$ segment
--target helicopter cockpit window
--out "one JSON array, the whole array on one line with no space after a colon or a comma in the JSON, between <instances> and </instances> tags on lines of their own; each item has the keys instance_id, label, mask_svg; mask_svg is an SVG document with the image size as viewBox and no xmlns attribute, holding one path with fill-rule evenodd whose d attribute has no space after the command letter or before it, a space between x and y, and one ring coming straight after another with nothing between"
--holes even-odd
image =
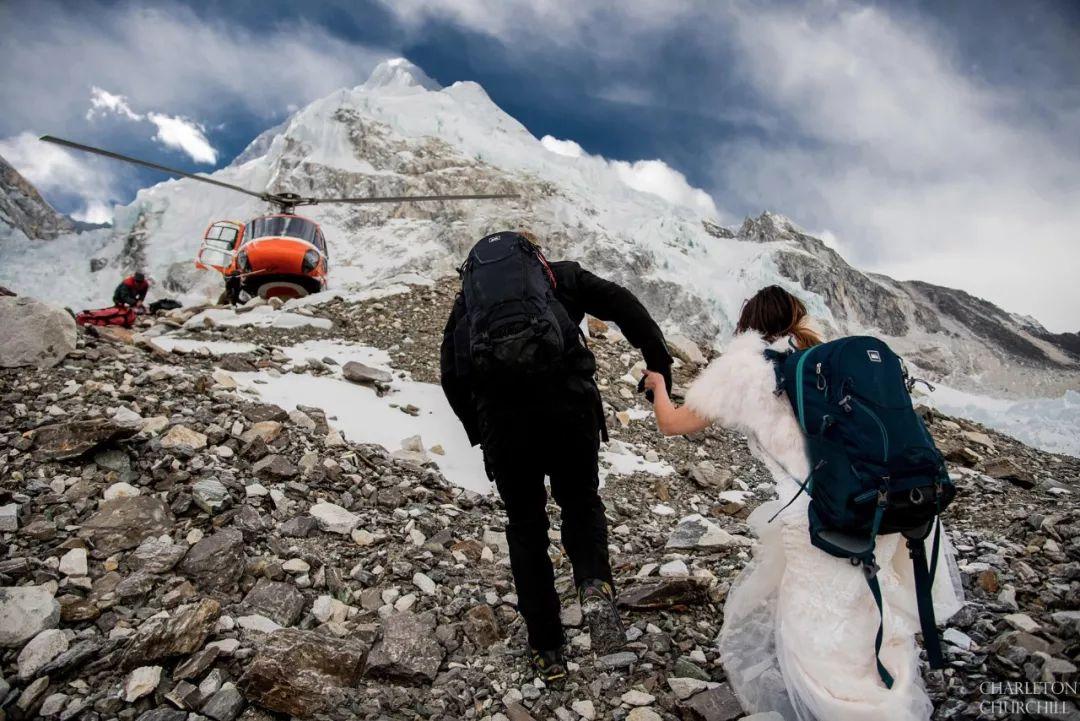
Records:
<instances>
[{"instance_id":1,"label":"helicopter cockpit window","mask_svg":"<svg viewBox=\"0 0 1080 721\"><path fill-rule=\"evenodd\" d=\"M207 232L205 238L205 245L218 249L226 251L232 251L238 234L238 230L234 225L214 224Z\"/></svg>"},{"instance_id":2,"label":"helicopter cockpit window","mask_svg":"<svg viewBox=\"0 0 1080 721\"><path fill-rule=\"evenodd\" d=\"M324 237L321 231L317 229L315 235L313 242L316 247L325 255L327 255L327 248Z\"/></svg>"},{"instance_id":3,"label":"helicopter cockpit window","mask_svg":"<svg viewBox=\"0 0 1080 721\"><path fill-rule=\"evenodd\" d=\"M318 229L314 223L302 218L291 216L267 216L252 220L248 226L248 239L253 240L263 237L289 237L298 238L314 244Z\"/></svg>"}]
</instances>

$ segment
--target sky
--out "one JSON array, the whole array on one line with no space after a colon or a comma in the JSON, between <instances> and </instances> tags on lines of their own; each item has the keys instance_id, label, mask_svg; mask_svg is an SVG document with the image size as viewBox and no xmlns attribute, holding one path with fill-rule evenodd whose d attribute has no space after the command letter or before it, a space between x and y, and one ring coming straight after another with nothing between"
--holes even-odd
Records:
<instances>
[{"instance_id":1,"label":"sky","mask_svg":"<svg viewBox=\"0 0 1080 721\"><path fill-rule=\"evenodd\" d=\"M44 146L34 138L47 132L200 172L226 165L253 137L316 98L361 83L379 60L404 55L441 84L471 79L554 151L601 155L613 161L628 182L681 199L732 226L766 209L781 213L834 246L856 267L965 289L1057 331L1080 331L1080 2L1033 0L1022 2L745 2L550 0L339 0L305 3L270 0L219 2L74 2L5 0L0 8L0 152L60 210L90 221L108 220L113 204L129 202L137 189L161 180L157 174Z\"/></svg>"}]
</instances>

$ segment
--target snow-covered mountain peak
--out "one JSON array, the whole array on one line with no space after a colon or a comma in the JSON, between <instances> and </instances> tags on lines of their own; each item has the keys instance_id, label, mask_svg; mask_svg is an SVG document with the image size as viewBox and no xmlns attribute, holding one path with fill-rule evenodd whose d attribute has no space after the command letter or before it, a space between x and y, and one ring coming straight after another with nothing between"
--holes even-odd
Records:
<instances>
[{"instance_id":1,"label":"snow-covered mountain peak","mask_svg":"<svg viewBox=\"0 0 1080 721\"><path fill-rule=\"evenodd\" d=\"M748 240L760 242L772 242L780 240L791 240L800 234L804 234L803 230L790 219L783 215L769 211L765 211L759 217L747 217L738 231L738 235Z\"/></svg>"},{"instance_id":2,"label":"snow-covered mountain peak","mask_svg":"<svg viewBox=\"0 0 1080 721\"><path fill-rule=\"evenodd\" d=\"M441 85L431 78L419 67L404 58L395 58L381 61L374 69L366 82L358 88L367 91L390 91L413 90L437 91L442 89Z\"/></svg>"},{"instance_id":3,"label":"snow-covered mountain peak","mask_svg":"<svg viewBox=\"0 0 1080 721\"><path fill-rule=\"evenodd\" d=\"M318 205L301 211L321 224L330 247L332 289L345 292L406 273L434 277L452 271L475 240L492 231L527 226L542 238L549 257L577 260L637 293L668 330L687 333L707 344L721 344L732 330L743 300L764 285L779 284L798 293L831 334L866 332L880 335L935 378L995 393L1058 394L1080 377L1080 341L1071 335L1056 336L959 291L864 273L850 266L837 252L781 214L767 212L745 221L739 229L721 227L701 205L685 200L692 188L674 196L625 176L640 166L583 153L554 152L495 104L479 84L461 81L442 89L407 60L382 62L367 82L314 101L256 139L232 164L213 173L215 178L251 189L329 197L515 193L515 201L427 202L386 205ZM221 283L216 274L195 272L192 261L207 223L221 218L244 220L269 209L256 199L182 179L143 189L132 203L117 210L114 229L61 238L43 248L0 242L0 285L85 308L106 302L117 275L138 266L155 273L168 293L194 295ZM63 267L69 283L53 284L57 266ZM96 263L91 273L87 258L105 259Z\"/></svg>"}]
</instances>

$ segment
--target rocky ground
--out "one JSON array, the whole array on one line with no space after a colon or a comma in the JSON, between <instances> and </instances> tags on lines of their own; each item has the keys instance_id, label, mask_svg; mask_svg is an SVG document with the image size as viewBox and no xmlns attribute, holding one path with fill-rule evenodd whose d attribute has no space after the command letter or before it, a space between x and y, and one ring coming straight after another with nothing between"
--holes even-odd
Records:
<instances>
[{"instance_id":1,"label":"rocky ground","mask_svg":"<svg viewBox=\"0 0 1080 721\"><path fill-rule=\"evenodd\" d=\"M506 553L503 512L498 500L449 485L435 466L343 439L321 408L265 406L238 390L234 372L336 374L325 362L293 363L279 350L306 338L328 337L380 347L415 380L437 382L438 341L454 287L449 282L365 302L334 300L297 311L333 320L332 330L206 326L178 329L193 313L184 310L129 332L79 333L64 359L49 369L1 369L0 382L0 717L158 721L257 719L283 717L398 719L698 719L728 721L743 717L714 650L726 592L750 553L745 516L773 493L767 475L738 435L712 430L695 439L661 439L630 384L638 357L615 330L591 324L614 450L671 464L672 475L608 475L605 488L614 563L629 631L625 650L600 657L592 652L572 595L569 563L552 545L569 633L570 679L547 689L529 674ZM925 673L940 719L1074 718L1080 634L1080 460L1033 450L981 426L928 413L929 426L949 459L962 494L946 515L969 603L945 630L948 669ZM251 341L257 349L243 354L164 353L152 338L165 330L194 338ZM696 368L689 347L675 381L684 386Z\"/></svg>"}]
</instances>

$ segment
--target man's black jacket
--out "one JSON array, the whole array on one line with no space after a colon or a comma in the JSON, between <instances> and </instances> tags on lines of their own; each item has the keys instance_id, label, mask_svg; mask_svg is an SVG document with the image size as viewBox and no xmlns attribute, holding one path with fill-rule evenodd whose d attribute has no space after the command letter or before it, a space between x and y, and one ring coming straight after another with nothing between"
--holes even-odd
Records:
<instances>
[{"instance_id":1,"label":"man's black jacket","mask_svg":"<svg viewBox=\"0 0 1080 721\"><path fill-rule=\"evenodd\" d=\"M577 262L563 261L550 263L556 281L555 294L575 325L579 325L586 313L602 320L615 323L630 343L640 350L649 369L663 374L670 390L671 383L670 368L672 360L659 327L642 304L631 292L619 285L601 278L583 269ZM460 373L456 363L455 341L460 342L459 324L467 323L463 296L459 292L445 328L441 350L441 383L449 403L462 423L473 446L481 442L476 400L477 389L468 376Z\"/></svg>"},{"instance_id":2,"label":"man's black jacket","mask_svg":"<svg viewBox=\"0 0 1080 721\"><path fill-rule=\"evenodd\" d=\"M135 281L133 277L128 277L119 284L114 291L113 300L114 305L135 306L142 302L147 294L149 286L145 280L141 283Z\"/></svg>"}]
</instances>

